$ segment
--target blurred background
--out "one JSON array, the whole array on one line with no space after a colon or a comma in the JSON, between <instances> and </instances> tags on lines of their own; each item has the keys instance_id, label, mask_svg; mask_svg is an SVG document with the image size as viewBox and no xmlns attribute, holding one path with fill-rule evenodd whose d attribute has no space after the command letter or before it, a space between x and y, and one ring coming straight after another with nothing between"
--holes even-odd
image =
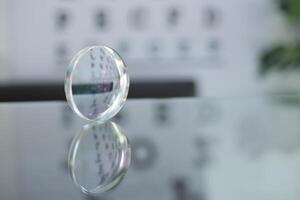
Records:
<instances>
[{"instance_id":1,"label":"blurred background","mask_svg":"<svg viewBox=\"0 0 300 200\"><path fill-rule=\"evenodd\" d=\"M225 200L258 199L294 200L299 199L300 173L300 125L299 93L300 75L300 45L299 41L300 0L134 0L0 0L0 199L92 199L75 190L68 173L66 157L71 140L84 124L70 110L65 102L1 103L6 100L5 94L11 93L16 98L23 94L14 92L14 87L28 84L27 93L35 93L37 86L54 86L62 89L67 65L74 54L84 47L95 45L107 45L117 50L127 63L132 82L131 89L132 96L161 98L168 90L173 97L192 96L198 98L163 100L129 100L114 120L123 127L131 142L133 150L132 165L123 183L113 192L101 198L106 200L131 199ZM270 99L275 94L283 98Z\"/></svg>"},{"instance_id":2,"label":"blurred background","mask_svg":"<svg viewBox=\"0 0 300 200\"><path fill-rule=\"evenodd\" d=\"M69 61L76 52L87 46L101 44L113 47L121 54L129 67L132 80L136 82L158 83L171 82L189 82L194 96L234 96L257 95L262 94L272 87L275 81L281 88L283 83L279 80L283 75L296 74L288 72L297 70L299 59L298 31L299 3L295 0L229 0L223 1L215 0L195 1L191 0L184 2L175 0L151 1L132 0L125 2L117 0L110 1L104 0L92 0L87 2L76 0L36 0L16 1L1 0L0 37L0 49L1 83L7 83L32 82L38 84L42 82L47 83L63 82L65 71Z\"/></svg>"}]
</instances>

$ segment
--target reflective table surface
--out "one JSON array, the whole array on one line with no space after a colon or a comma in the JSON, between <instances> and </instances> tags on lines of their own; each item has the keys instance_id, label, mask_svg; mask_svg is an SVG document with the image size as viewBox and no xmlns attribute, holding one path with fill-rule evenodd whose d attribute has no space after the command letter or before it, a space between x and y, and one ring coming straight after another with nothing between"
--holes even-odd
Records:
<instances>
[{"instance_id":1,"label":"reflective table surface","mask_svg":"<svg viewBox=\"0 0 300 200\"><path fill-rule=\"evenodd\" d=\"M282 96L280 97L260 97L213 99L180 98L157 100L159 99L128 100L122 110L113 120L123 131L130 143L132 154L130 167L122 182L109 192L97 197L93 197L82 193L73 183L68 166L68 152L73 139L87 122L76 116L69 108L66 102L4 103L0 104L0 199L33 200L68 199L72 200L81 199L130 200L134 199L193 200L295 200L300 198L300 96ZM91 158L96 155L90 150ZM86 178L90 181L96 176Z\"/></svg>"}]
</instances>

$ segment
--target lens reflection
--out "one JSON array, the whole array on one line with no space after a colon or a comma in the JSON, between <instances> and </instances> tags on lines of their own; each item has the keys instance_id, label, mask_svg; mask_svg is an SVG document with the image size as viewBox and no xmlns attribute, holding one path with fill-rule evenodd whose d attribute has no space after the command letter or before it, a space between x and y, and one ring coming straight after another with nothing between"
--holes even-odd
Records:
<instances>
[{"instance_id":1,"label":"lens reflection","mask_svg":"<svg viewBox=\"0 0 300 200\"><path fill-rule=\"evenodd\" d=\"M68 163L72 178L77 187L79 187L84 194L94 195L98 195L110 190L119 184L125 175L130 164L131 156L131 148L127 138L119 126L113 122L109 122L103 123L95 122L90 124L85 125L79 133L73 140L72 144L69 150L69 156Z\"/></svg>"}]
</instances>

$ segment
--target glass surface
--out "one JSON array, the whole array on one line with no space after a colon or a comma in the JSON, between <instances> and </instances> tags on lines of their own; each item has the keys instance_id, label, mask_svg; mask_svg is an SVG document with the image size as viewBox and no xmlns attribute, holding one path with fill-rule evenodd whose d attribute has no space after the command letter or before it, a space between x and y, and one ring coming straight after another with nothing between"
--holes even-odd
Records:
<instances>
[{"instance_id":1,"label":"glass surface","mask_svg":"<svg viewBox=\"0 0 300 200\"><path fill-rule=\"evenodd\" d=\"M0 160L0 199L21 200L40 200L65 199L80 200L84 199L127 200L141 199L146 200L158 199L165 200L264 200L268 199L277 200L298 200L300 196L299 190L300 186L300 96L282 96L275 97L228 98L224 99L204 98L200 99L190 98L156 100L152 99L136 100L129 99L122 110L112 121L117 122L128 138L132 149L132 157L130 166L121 183L112 190L98 198L84 194L74 184L68 168L68 151L74 138L82 128L84 122L73 113L65 102L21 103L0 104ZM91 151L88 163L95 158L95 142L90 146L88 140L82 140L87 145L82 154L88 156ZM93 135L88 134L83 138L93 140ZM95 172L91 169L86 172L88 177ZM87 183L94 185L92 177Z\"/></svg>"},{"instance_id":2,"label":"glass surface","mask_svg":"<svg viewBox=\"0 0 300 200\"><path fill-rule=\"evenodd\" d=\"M129 86L129 78L127 68L122 59L116 51L111 48L104 46L92 46L84 49L77 53L72 60L67 70L65 81L65 93L68 102L73 111L83 118L89 120L106 121L114 116L122 107L127 97Z\"/></svg>"},{"instance_id":3,"label":"glass surface","mask_svg":"<svg viewBox=\"0 0 300 200\"><path fill-rule=\"evenodd\" d=\"M69 158L68 160L70 172L74 182L84 193L97 196L115 187L121 182L127 171L131 160L131 149L127 138L117 124L112 122L107 122L105 123L94 123L85 125L74 139L69 150Z\"/></svg>"}]
</instances>

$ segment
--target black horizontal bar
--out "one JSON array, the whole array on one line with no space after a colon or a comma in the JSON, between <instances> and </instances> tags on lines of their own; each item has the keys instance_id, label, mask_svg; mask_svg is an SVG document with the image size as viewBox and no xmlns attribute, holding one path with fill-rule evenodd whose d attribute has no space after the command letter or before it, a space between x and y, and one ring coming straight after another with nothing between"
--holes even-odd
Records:
<instances>
[{"instance_id":1,"label":"black horizontal bar","mask_svg":"<svg viewBox=\"0 0 300 200\"><path fill-rule=\"evenodd\" d=\"M73 94L79 94L77 95L84 94L94 94L110 92L113 90L113 82L109 82L107 83L89 84L82 84L78 85L78 84L73 86L72 89Z\"/></svg>"},{"instance_id":2,"label":"black horizontal bar","mask_svg":"<svg viewBox=\"0 0 300 200\"><path fill-rule=\"evenodd\" d=\"M9 102L32 101L65 101L65 96L63 83L14 83L10 84L0 84L0 102ZM128 98L158 98L181 97L186 97L195 96L195 87L194 82L190 81L156 81L154 82L131 82L129 91Z\"/></svg>"}]
</instances>

